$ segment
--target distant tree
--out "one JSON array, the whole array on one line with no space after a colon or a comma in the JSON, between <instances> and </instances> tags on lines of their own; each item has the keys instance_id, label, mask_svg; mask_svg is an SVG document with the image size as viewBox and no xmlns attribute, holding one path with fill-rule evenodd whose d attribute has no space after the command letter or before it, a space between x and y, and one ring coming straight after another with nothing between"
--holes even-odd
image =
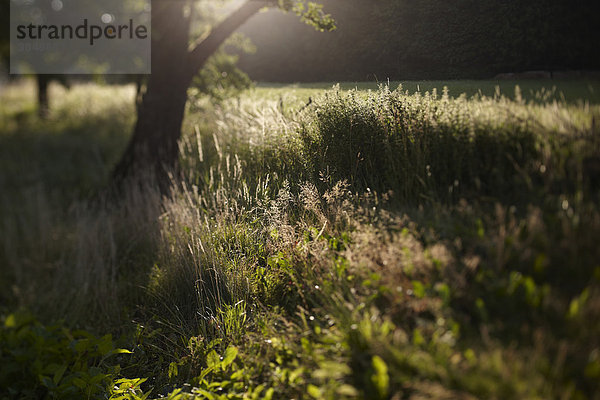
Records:
<instances>
[{"instance_id":1,"label":"distant tree","mask_svg":"<svg viewBox=\"0 0 600 400\"><path fill-rule=\"evenodd\" d=\"M190 28L196 15L194 11L198 6L201 11L206 1L182 0L153 0L152 5L152 72L148 79L147 88L138 111L137 121L130 141L120 161L113 170L113 178L118 182L141 171L154 173L164 191L168 190L168 172L177 166L178 154L178 146L187 98L187 91L198 72L212 55L216 53L225 40L231 36L242 24L264 7L275 7L294 12L304 21L321 30L333 30L335 26L332 18L323 12L321 5L305 0L245 0L243 4L221 22L211 27L203 37L190 48Z\"/></svg>"},{"instance_id":2,"label":"distant tree","mask_svg":"<svg viewBox=\"0 0 600 400\"><path fill-rule=\"evenodd\" d=\"M0 0L0 63L6 66L8 71L10 68L10 0ZM63 84L66 82L64 76L36 75L36 79L38 114L42 118L47 116L49 109L48 87L51 80L56 79Z\"/></svg>"},{"instance_id":3,"label":"distant tree","mask_svg":"<svg viewBox=\"0 0 600 400\"><path fill-rule=\"evenodd\" d=\"M48 90L51 82L54 81L61 84L66 88L70 88L70 83L66 75L54 74L55 75L45 74L36 74L35 76L37 92L37 106L38 116L43 119L47 118L49 114L50 110L50 106Z\"/></svg>"},{"instance_id":4,"label":"distant tree","mask_svg":"<svg viewBox=\"0 0 600 400\"><path fill-rule=\"evenodd\" d=\"M37 111L40 118L45 118L48 116L50 109L49 87L51 82L56 82L69 89L72 75L39 73L32 76L35 80L37 94L36 98L37 102ZM10 69L10 0L0 0L0 63L5 65L8 71ZM86 0L85 7L90 8L94 7L97 13L102 10L102 3L92 0ZM131 75L127 77L127 82L136 82L139 92L141 85L141 77L137 75ZM126 0L120 3L124 9L141 0ZM83 74L75 77L78 80L86 80L91 78ZM99 74L94 74L94 78L98 78ZM71 62L76 63L75 58Z\"/></svg>"},{"instance_id":5,"label":"distant tree","mask_svg":"<svg viewBox=\"0 0 600 400\"><path fill-rule=\"evenodd\" d=\"M4 64L8 68L9 61L10 47L10 0L0 0L0 64Z\"/></svg>"}]
</instances>

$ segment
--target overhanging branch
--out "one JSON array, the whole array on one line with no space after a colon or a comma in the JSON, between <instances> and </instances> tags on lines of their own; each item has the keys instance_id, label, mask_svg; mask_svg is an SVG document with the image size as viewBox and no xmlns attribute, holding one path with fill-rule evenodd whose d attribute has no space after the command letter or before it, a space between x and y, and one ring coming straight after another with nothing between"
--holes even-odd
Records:
<instances>
[{"instance_id":1,"label":"overhanging branch","mask_svg":"<svg viewBox=\"0 0 600 400\"><path fill-rule=\"evenodd\" d=\"M239 8L213 29L210 34L191 51L188 56L189 74L194 75L201 68L209 57L216 52L223 42L236 30L261 9L273 4L273 1L265 0L248 0Z\"/></svg>"}]
</instances>

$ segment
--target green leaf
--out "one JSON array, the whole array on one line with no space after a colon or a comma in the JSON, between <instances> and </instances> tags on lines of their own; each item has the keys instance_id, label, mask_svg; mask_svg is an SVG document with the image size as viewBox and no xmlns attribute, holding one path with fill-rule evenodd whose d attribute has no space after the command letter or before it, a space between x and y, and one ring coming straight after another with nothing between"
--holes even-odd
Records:
<instances>
[{"instance_id":1,"label":"green leaf","mask_svg":"<svg viewBox=\"0 0 600 400\"><path fill-rule=\"evenodd\" d=\"M167 400L177 400L181 398L182 398L183 395L181 394L182 390L181 388L178 388L174 390L168 395Z\"/></svg>"},{"instance_id":2,"label":"green leaf","mask_svg":"<svg viewBox=\"0 0 600 400\"><path fill-rule=\"evenodd\" d=\"M218 367L219 366L221 362L220 357L216 352L217 351L213 350L207 355L207 366L214 369Z\"/></svg>"},{"instance_id":3,"label":"green leaf","mask_svg":"<svg viewBox=\"0 0 600 400\"><path fill-rule=\"evenodd\" d=\"M4 324L6 328L14 328L17 326L17 322L16 318L14 314L10 314L6 319Z\"/></svg>"},{"instance_id":4,"label":"green leaf","mask_svg":"<svg viewBox=\"0 0 600 400\"><path fill-rule=\"evenodd\" d=\"M304 368L303 367L299 367L294 370L289 374L289 378L288 379L290 383L295 383L296 380L301 377L304 372Z\"/></svg>"},{"instance_id":5,"label":"green leaf","mask_svg":"<svg viewBox=\"0 0 600 400\"><path fill-rule=\"evenodd\" d=\"M316 399L320 399L322 398L322 394L320 389L316 386L311 384L309 384L307 388L307 393L312 397Z\"/></svg>"},{"instance_id":6,"label":"green leaf","mask_svg":"<svg viewBox=\"0 0 600 400\"><path fill-rule=\"evenodd\" d=\"M113 348L112 335L108 334L108 335L103 336L98 343L97 346L98 353L103 356L108 355L110 355Z\"/></svg>"},{"instance_id":7,"label":"green leaf","mask_svg":"<svg viewBox=\"0 0 600 400\"><path fill-rule=\"evenodd\" d=\"M313 373L313 377L320 379L325 379L329 378L334 379L339 379L351 373L351 369L346 364L330 361L326 361L319 363L319 368Z\"/></svg>"},{"instance_id":8,"label":"green leaf","mask_svg":"<svg viewBox=\"0 0 600 400\"><path fill-rule=\"evenodd\" d=\"M199 394L205 397L209 400L215 400L216 398L213 394L205 390L199 388L195 388L193 391L194 394Z\"/></svg>"},{"instance_id":9,"label":"green leaf","mask_svg":"<svg viewBox=\"0 0 600 400\"><path fill-rule=\"evenodd\" d=\"M110 351L110 355L119 354L133 354L133 352L129 350L125 349L114 349Z\"/></svg>"},{"instance_id":10,"label":"green leaf","mask_svg":"<svg viewBox=\"0 0 600 400\"><path fill-rule=\"evenodd\" d=\"M261 393L264 389L264 384L259 384L261 385L256 386L252 392L252 399L258 399Z\"/></svg>"},{"instance_id":11,"label":"green leaf","mask_svg":"<svg viewBox=\"0 0 600 400\"><path fill-rule=\"evenodd\" d=\"M415 328L413 332L413 336L412 341L415 346L419 346L425 344L425 340L422 334L421 333L420 329L416 328Z\"/></svg>"},{"instance_id":12,"label":"green leaf","mask_svg":"<svg viewBox=\"0 0 600 400\"><path fill-rule=\"evenodd\" d=\"M122 378L117 380L113 383L116 385L121 385L127 383L129 383L133 381L134 380L126 378Z\"/></svg>"},{"instance_id":13,"label":"green leaf","mask_svg":"<svg viewBox=\"0 0 600 400\"><path fill-rule=\"evenodd\" d=\"M346 384L342 384L341 386L336 389L336 393L342 396L355 397L359 395L359 392L353 386Z\"/></svg>"},{"instance_id":14,"label":"green leaf","mask_svg":"<svg viewBox=\"0 0 600 400\"><path fill-rule=\"evenodd\" d=\"M421 282L417 281L412 281L414 295L418 298L424 298L426 293L425 287Z\"/></svg>"},{"instance_id":15,"label":"green leaf","mask_svg":"<svg viewBox=\"0 0 600 400\"><path fill-rule=\"evenodd\" d=\"M74 348L78 353L82 353L90 349L90 340L88 339L81 339L77 341L76 342Z\"/></svg>"},{"instance_id":16,"label":"green leaf","mask_svg":"<svg viewBox=\"0 0 600 400\"><path fill-rule=\"evenodd\" d=\"M238 350L237 347L233 346L228 346L225 352L223 361L222 362L222 368L224 369L227 367L234 361L238 354Z\"/></svg>"},{"instance_id":17,"label":"green leaf","mask_svg":"<svg viewBox=\"0 0 600 400\"><path fill-rule=\"evenodd\" d=\"M568 318L573 318L577 317L580 312L585 305L589 297L589 288L585 288L582 293L571 301L568 314Z\"/></svg>"},{"instance_id":18,"label":"green leaf","mask_svg":"<svg viewBox=\"0 0 600 400\"><path fill-rule=\"evenodd\" d=\"M273 396L274 392L274 388L269 388L265 393L263 400L271 400Z\"/></svg>"},{"instance_id":19,"label":"green leaf","mask_svg":"<svg viewBox=\"0 0 600 400\"><path fill-rule=\"evenodd\" d=\"M74 378L73 381L72 381L75 386L82 390L84 390L87 385L87 383L83 380L80 378Z\"/></svg>"},{"instance_id":20,"label":"green leaf","mask_svg":"<svg viewBox=\"0 0 600 400\"><path fill-rule=\"evenodd\" d=\"M206 376L214 370L214 368L210 367L206 368L204 368L201 372L200 376L198 378L199 380L203 380Z\"/></svg>"},{"instance_id":21,"label":"green leaf","mask_svg":"<svg viewBox=\"0 0 600 400\"><path fill-rule=\"evenodd\" d=\"M375 372L371 378L371 379L379 394L380 398L386 398L389 390L389 381L388 368L384 360L380 357L376 355L372 359L372 365Z\"/></svg>"},{"instance_id":22,"label":"green leaf","mask_svg":"<svg viewBox=\"0 0 600 400\"><path fill-rule=\"evenodd\" d=\"M91 378L89 383L90 385L94 385L99 383L103 381L104 379L108 377L108 375L99 373L95 375Z\"/></svg>"},{"instance_id":23,"label":"green leaf","mask_svg":"<svg viewBox=\"0 0 600 400\"><path fill-rule=\"evenodd\" d=\"M58 384L62 378L67 368L67 365L63 365L56 370L53 377L53 382L58 385Z\"/></svg>"},{"instance_id":24,"label":"green leaf","mask_svg":"<svg viewBox=\"0 0 600 400\"><path fill-rule=\"evenodd\" d=\"M149 396L151 393L151 391L149 391L141 397L140 400L146 400Z\"/></svg>"},{"instance_id":25,"label":"green leaf","mask_svg":"<svg viewBox=\"0 0 600 400\"><path fill-rule=\"evenodd\" d=\"M173 362L169 364L168 375L169 379L171 379L178 376L178 366L176 362Z\"/></svg>"}]
</instances>

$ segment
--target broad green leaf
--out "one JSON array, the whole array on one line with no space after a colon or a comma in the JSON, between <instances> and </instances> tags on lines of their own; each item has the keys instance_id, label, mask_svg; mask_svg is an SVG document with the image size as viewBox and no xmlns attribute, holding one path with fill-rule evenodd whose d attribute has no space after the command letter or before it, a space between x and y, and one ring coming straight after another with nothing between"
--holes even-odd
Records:
<instances>
[{"instance_id":1,"label":"broad green leaf","mask_svg":"<svg viewBox=\"0 0 600 400\"><path fill-rule=\"evenodd\" d=\"M212 350L207 356L207 364L209 368L213 368L213 369L217 368L220 364L221 363L220 356L215 352L217 351Z\"/></svg>"},{"instance_id":2,"label":"broad green leaf","mask_svg":"<svg viewBox=\"0 0 600 400\"><path fill-rule=\"evenodd\" d=\"M228 346L225 352L223 361L222 362L222 368L224 369L227 367L234 361L238 354L238 350L237 347L233 346Z\"/></svg>"}]
</instances>

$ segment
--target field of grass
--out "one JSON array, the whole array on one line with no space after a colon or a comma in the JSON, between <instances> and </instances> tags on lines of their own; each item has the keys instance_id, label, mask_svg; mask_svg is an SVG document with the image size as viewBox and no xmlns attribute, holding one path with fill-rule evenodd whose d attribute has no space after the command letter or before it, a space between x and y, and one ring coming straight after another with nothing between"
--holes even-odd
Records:
<instances>
[{"instance_id":1,"label":"field of grass","mask_svg":"<svg viewBox=\"0 0 600 400\"><path fill-rule=\"evenodd\" d=\"M460 81L446 90L422 86L418 94L408 85L356 90L344 85L336 88L260 86L217 104L201 98L189 105L180 146L180 170L174 173L172 197L161 197L151 181L133 182L119 200L104 195L110 169L123 149L134 120L134 88L79 85L67 91L52 87L52 112L47 122L36 119L33 88L25 84L0 88L0 264L0 398L119 399L417 399L600 398L600 105L592 97L580 94L587 83L574 83L566 100L489 95L485 86L479 96L458 96ZM472 94L472 82L464 82L464 90Z\"/></svg>"},{"instance_id":2,"label":"field of grass","mask_svg":"<svg viewBox=\"0 0 600 400\"><path fill-rule=\"evenodd\" d=\"M362 91L378 89L380 85L387 85L393 90L400 88L404 93L412 95L418 92L423 94L427 92L432 93L434 89L441 95L445 86L449 96L455 98L464 94L468 99L474 96L496 97L501 96L514 100L518 98L528 102L546 103L555 100L559 102L576 104L580 102L595 104L600 104L600 82L596 80L562 80L541 79L537 80L473 80L425 81L357 82L345 82L339 83L340 89L345 90L356 89ZM259 83L257 87L261 95L270 93L282 95L281 89L285 89L285 93L292 92L304 98L318 94L322 90L331 89L332 83L305 83L292 85L267 83Z\"/></svg>"}]
</instances>

